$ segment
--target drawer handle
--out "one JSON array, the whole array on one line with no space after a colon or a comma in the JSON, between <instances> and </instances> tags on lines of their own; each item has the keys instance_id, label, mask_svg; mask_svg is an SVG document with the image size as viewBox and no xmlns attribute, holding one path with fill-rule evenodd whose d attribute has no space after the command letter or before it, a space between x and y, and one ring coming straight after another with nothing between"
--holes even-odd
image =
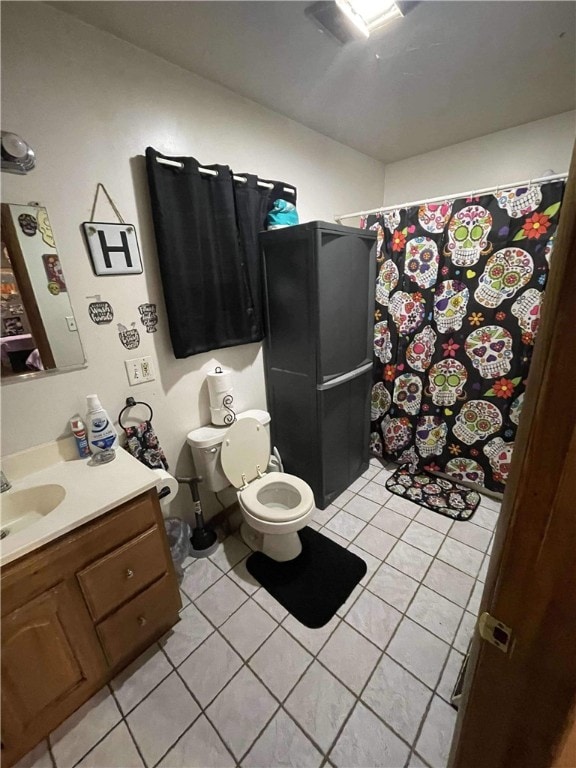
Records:
<instances>
[{"instance_id":1,"label":"drawer handle","mask_svg":"<svg viewBox=\"0 0 576 768\"><path fill-rule=\"evenodd\" d=\"M134 571L131 569L127 569L125 574L127 579L129 579L133 578L134 574Z\"/></svg>"},{"instance_id":2,"label":"drawer handle","mask_svg":"<svg viewBox=\"0 0 576 768\"><path fill-rule=\"evenodd\" d=\"M144 626L147 624L147 620L145 616L140 616L139 615L138 620L139 625L143 627Z\"/></svg>"}]
</instances>

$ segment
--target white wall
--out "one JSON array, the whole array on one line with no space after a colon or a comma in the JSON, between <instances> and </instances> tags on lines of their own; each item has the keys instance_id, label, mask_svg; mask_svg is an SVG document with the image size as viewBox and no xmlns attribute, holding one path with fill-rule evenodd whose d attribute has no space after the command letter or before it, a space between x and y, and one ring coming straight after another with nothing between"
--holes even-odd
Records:
<instances>
[{"instance_id":1,"label":"white wall","mask_svg":"<svg viewBox=\"0 0 576 768\"><path fill-rule=\"evenodd\" d=\"M116 417L128 395L148 401L154 409L154 423L173 471L187 472L190 460L185 438L187 431L209 421L205 371L217 361L235 371L235 389L242 409L266 406L260 344L246 345L175 361L171 350L155 251L143 155L148 144L167 154L192 154L202 162L229 164L235 171L249 171L297 185L300 220L332 219L335 213L379 204L383 193L383 168L382 164L302 126L79 21L47 5L33 2L5 4L2 9L2 128L21 134L35 149L38 167L26 177L3 174L3 201L13 203L39 201L47 206L89 368L44 379L4 385L2 392L2 437L4 454L45 442L67 433L69 417L85 410L85 395L97 391L105 408ZM126 221L136 224L145 272L142 276L94 277L79 226L89 217L97 182L104 182ZM152 354L158 380L132 388L128 386L123 361L130 357ZM112 326L95 326L88 317L87 306L96 293L113 305L115 316ZM158 303L160 321L158 333L148 335L139 321L137 306L147 301ZM142 339L138 350L130 353L120 345L115 322L128 326L136 320ZM116 220L101 195L96 218ZM191 505L185 488L176 504L177 511Z\"/></svg>"},{"instance_id":2,"label":"white wall","mask_svg":"<svg viewBox=\"0 0 576 768\"><path fill-rule=\"evenodd\" d=\"M386 165L384 205L400 204L443 195L451 195L497 185L506 185L527 179L540 177L551 168L558 174L568 170L576 134L576 112L572 111L505 130Z\"/></svg>"}]
</instances>

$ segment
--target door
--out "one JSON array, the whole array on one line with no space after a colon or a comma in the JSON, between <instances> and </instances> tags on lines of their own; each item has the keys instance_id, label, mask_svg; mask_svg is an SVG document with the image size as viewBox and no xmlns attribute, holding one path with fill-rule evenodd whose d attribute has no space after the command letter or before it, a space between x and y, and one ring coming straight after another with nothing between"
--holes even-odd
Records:
<instances>
[{"instance_id":1,"label":"door","mask_svg":"<svg viewBox=\"0 0 576 768\"><path fill-rule=\"evenodd\" d=\"M105 662L85 606L74 583L70 581L61 583L3 617L1 666L2 678L2 748L11 756L25 743L30 747L35 741L37 732L39 739L83 703L95 688L95 682L105 673Z\"/></svg>"},{"instance_id":2,"label":"door","mask_svg":"<svg viewBox=\"0 0 576 768\"><path fill-rule=\"evenodd\" d=\"M543 320L534 352L520 425L480 612L486 611L512 629L507 653L483 640L475 633L449 764L450 768L545 768L549 766L576 767L575 715L576 711L576 297L576 156L575 152L565 194L543 309Z\"/></svg>"}]
</instances>

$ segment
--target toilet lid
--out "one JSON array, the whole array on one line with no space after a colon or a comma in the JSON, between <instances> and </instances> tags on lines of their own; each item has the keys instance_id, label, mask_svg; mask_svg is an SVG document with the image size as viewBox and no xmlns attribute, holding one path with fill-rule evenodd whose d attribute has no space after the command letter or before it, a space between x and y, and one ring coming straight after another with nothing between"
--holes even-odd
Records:
<instances>
[{"instance_id":1,"label":"toilet lid","mask_svg":"<svg viewBox=\"0 0 576 768\"><path fill-rule=\"evenodd\" d=\"M244 475L248 483L258 477L257 465L263 475L266 471L270 453L270 445L266 428L255 419L249 418L243 418L231 426L228 430L222 444L221 455L221 465L226 476L235 488L241 488L244 484L242 477Z\"/></svg>"}]
</instances>

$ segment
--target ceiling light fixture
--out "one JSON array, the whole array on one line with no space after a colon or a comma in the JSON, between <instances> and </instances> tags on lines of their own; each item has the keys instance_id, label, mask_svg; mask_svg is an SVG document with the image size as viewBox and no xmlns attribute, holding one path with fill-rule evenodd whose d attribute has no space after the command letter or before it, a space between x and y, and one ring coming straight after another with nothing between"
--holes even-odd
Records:
<instances>
[{"instance_id":1,"label":"ceiling light fixture","mask_svg":"<svg viewBox=\"0 0 576 768\"><path fill-rule=\"evenodd\" d=\"M383 26L390 21L403 16L403 14L397 4L392 0L335 0L338 6L366 37L369 37L370 32Z\"/></svg>"},{"instance_id":2,"label":"ceiling light fixture","mask_svg":"<svg viewBox=\"0 0 576 768\"><path fill-rule=\"evenodd\" d=\"M393 19L403 16L407 10L418 3L397 3L390 0L321 0L306 8L306 14L310 17L335 39L344 44L356 40L366 40L372 31L381 27Z\"/></svg>"}]
</instances>

